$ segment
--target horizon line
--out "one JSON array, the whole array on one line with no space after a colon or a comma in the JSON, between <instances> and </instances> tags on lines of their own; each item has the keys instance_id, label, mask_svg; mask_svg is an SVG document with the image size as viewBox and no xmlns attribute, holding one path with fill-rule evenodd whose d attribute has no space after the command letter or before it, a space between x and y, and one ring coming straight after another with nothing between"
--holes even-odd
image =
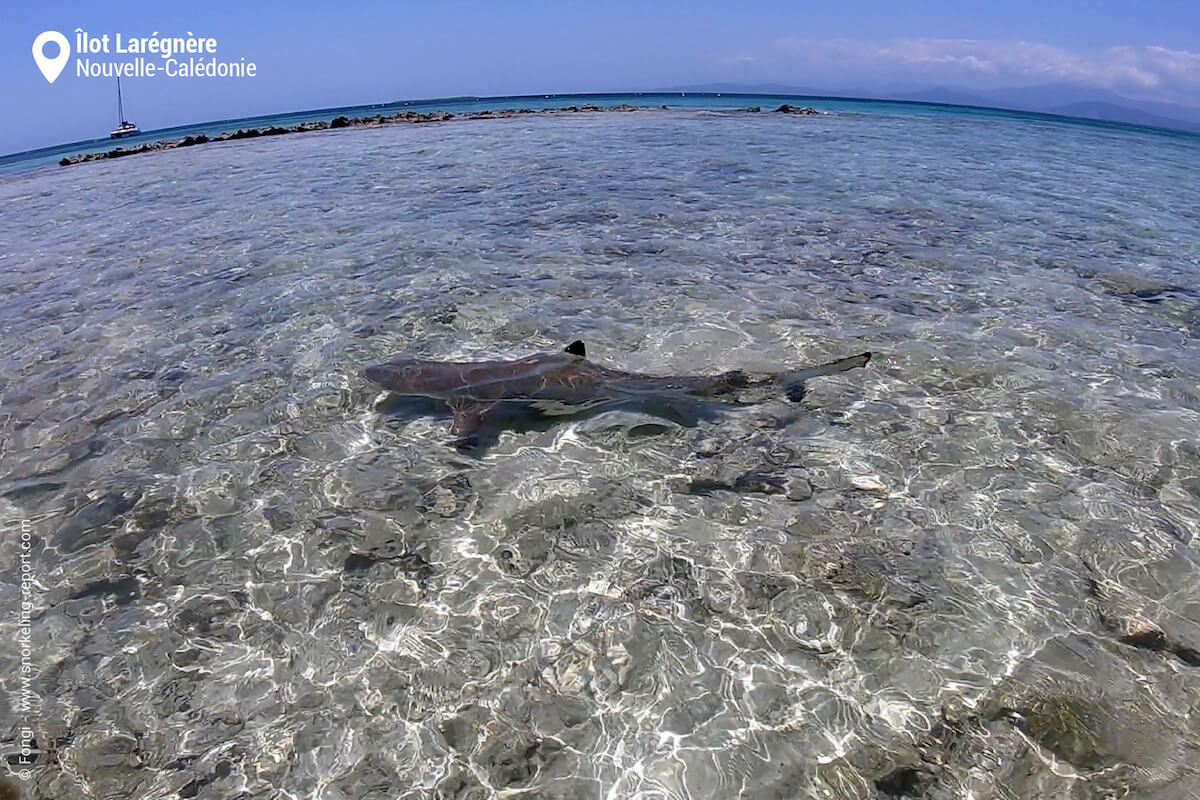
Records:
<instances>
[{"instance_id":1,"label":"horizon line","mask_svg":"<svg viewBox=\"0 0 1200 800\"><path fill-rule=\"evenodd\" d=\"M1137 123L1007 107L880 97L875 96L773 92L721 91L691 91L676 89L642 90L598 92L546 92L504 95L459 95L296 110L241 117L191 122L144 131L138 136L160 135L187 129L269 119L293 115L323 115L355 109L389 108L399 106L422 106L439 103L452 103L562 98L674 97L730 97L800 99L870 102L900 105L966 109L1045 119L1058 122L1067 121L1071 123L1199 137L1200 132L1145 123ZM28 150L0 154L0 166L33 158L52 155L67 148L95 146L111 140L103 136L91 139L55 144Z\"/></svg>"}]
</instances>

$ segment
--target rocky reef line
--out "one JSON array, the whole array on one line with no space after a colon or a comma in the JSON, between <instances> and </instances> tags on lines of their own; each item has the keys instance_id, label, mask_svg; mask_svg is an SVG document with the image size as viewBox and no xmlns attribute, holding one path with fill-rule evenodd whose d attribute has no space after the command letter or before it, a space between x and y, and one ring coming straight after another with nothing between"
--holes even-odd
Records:
<instances>
[{"instance_id":1,"label":"rocky reef line","mask_svg":"<svg viewBox=\"0 0 1200 800\"><path fill-rule=\"evenodd\" d=\"M537 110L528 108L478 111L457 115L444 111L425 113L405 111L389 115L377 115L351 118L339 116L331 120L309 121L286 127L273 126L258 128L241 129L210 137L203 134L145 144L129 148L119 147L106 151L64 157L58 163L63 166L142 153L167 150L217 142L340 128L371 128L400 123L414 124L447 121L456 117L463 119L495 119L537 114L558 115L591 112L622 112L668 110L666 105L655 108L625 104L603 107L591 104ZM807 115L821 114L816 109L784 104L773 110L778 113ZM739 110L743 112L760 112L761 108L756 106Z\"/></svg>"}]
</instances>

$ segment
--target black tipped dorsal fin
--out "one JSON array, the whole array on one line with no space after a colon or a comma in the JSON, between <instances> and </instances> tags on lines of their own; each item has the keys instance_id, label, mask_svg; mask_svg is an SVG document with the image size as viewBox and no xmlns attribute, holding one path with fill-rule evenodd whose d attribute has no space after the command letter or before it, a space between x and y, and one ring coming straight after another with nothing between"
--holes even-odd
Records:
<instances>
[{"instance_id":1,"label":"black tipped dorsal fin","mask_svg":"<svg viewBox=\"0 0 1200 800\"><path fill-rule=\"evenodd\" d=\"M579 340L575 340L564 348L564 351L569 354L581 357L586 357L586 349L583 341Z\"/></svg>"}]
</instances>

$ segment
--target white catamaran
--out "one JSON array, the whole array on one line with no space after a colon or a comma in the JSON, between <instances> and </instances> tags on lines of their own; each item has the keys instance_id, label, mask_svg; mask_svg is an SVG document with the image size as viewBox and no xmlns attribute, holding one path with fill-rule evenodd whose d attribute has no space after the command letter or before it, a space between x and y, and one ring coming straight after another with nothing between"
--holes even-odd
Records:
<instances>
[{"instance_id":1,"label":"white catamaran","mask_svg":"<svg viewBox=\"0 0 1200 800\"><path fill-rule=\"evenodd\" d=\"M127 121L124 117L119 74L117 77L118 101L118 112L119 122L118 126L110 131L110 137L115 139L138 134L141 132L139 127L134 123Z\"/></svg>"}]
</instances>

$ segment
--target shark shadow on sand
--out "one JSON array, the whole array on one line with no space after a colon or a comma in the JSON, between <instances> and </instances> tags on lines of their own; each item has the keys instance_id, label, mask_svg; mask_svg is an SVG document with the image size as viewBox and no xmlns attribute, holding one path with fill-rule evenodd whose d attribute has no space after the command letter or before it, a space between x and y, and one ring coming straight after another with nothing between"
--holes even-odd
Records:
<instances>
[{"instance_id":1,"label":"shark shadow on sand","mask_svg":"<svg viewBox=\"0 0 1200 800\"><path fill-rule=\"evenodd\" d=\"M452 413L450 432L458 449L479 450L495 444L502 430L546 430L566 416L591 416L614 409L634 410L688 427L719 415L719 404L752 404L764 402L780 390L794 403L802 399L806 380L865 366L872 355L867 352L818 366L766 373L748 373L738 370L707 376L654 376L606 368L587 359L584 343L576 340L559 353L543 353L511 361L449 362L402 358L366 368L361 373L368 381L393 393L377 407L380 411L404 418Z\"/></svg>"}]
</instances>

